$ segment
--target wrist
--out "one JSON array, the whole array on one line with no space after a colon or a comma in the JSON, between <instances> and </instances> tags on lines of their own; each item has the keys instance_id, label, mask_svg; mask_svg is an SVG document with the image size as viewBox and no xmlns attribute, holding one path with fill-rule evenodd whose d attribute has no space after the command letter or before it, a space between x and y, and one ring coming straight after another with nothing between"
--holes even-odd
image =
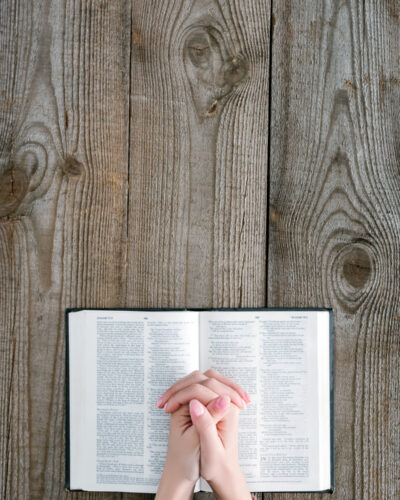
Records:
<instances>
[{"instance_id":1,"label":"wrist","mask_svg":"<svg viewBox=\"0 0 400 500\"><path fill-rule=\"evenodd\" d=\"M156 496L154 500L169 500L173 498L175 500L188 500L193 498L193 494L195 485L195 482L182 478L177 478L167 473L169 472L164 470L158 487Z\"/></svg>"},{"instance_id":2,"label":"wrist","mask_svg":"<svg viewBox=\"0 0 400 500\"><path fill-rule=\"evenodd\" d=\"M217 500L251 500L251 496L247 484L246 480L242 471L238 465L231 468L229 467L219 473L217 478L211 480L207 480L213 490L215 496Z\"/></svg>"},{"instance_id":3,"label":"wrist","mask_svg":"<svg viewBox=\"0 0 400 500\"><path fill-rule=\"evenodd\" d=\"M167 463L166 462L157 491L156 500L169 500L172 498L178 500L185 500L192 499L196 481L188 478L174 467Z\"/></svg>"}]
</instances>

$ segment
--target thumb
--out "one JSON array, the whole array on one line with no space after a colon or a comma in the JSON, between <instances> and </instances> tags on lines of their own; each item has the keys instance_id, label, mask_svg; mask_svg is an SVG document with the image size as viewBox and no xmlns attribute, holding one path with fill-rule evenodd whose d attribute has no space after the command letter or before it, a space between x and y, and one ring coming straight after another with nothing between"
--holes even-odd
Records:
<instances>
[{"instance_id":1,"label":"thumb","mask_svg":"<svg viewBox=\"0 0 400 500\"><path fill-rule=\"evenodd\" d=\"M213 418L215 424L220 422L225 416L230 408L230 404L231 400L228 395L223 395L213 400L207 405L207 409Z\"/></svg>"},{"instance_id":2,"label":"thumb","mask_svg":"<svg viewBox=\"0 0 400 500\"><path fill-rule=\"evenodd\" d=\"M195 399L190 401L189 408L192 421L200 437L200 447L203 453L213 453L219 449L222 445L222 444L217 431L216 424L213 417L205 406L199 401Z\"/></svg>"}]
</instances>

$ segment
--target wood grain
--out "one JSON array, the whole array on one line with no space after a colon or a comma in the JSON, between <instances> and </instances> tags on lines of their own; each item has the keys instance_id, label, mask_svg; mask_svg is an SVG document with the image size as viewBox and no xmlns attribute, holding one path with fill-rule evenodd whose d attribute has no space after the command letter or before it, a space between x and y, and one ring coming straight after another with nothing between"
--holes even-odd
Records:
<instances>
[{"instance_id":1,"label":"wood grain","mask_svg":"<svg viewBox=\"0 0 400 500\"><path fill-rule=\"evenodd\" d=\"M1 354L1 465L0 488L4 498L119 498L124 497L149 498L145 495L64 493L64 311L66 307L160 306L255 305L264 303L267 119L269 27L269 4L259 1L243 5L238 2L165 2L134 2L104 0L56 2L51 0L21 1L1 3L1 180L0 184ZM202 82L204 64L209 67Z\"/></svg>"},{"instance_id":2,"label":"wood grain","mask_svg":"<svg viewBox=\"0 0 400 500\"><path fill-rule=\"evenodd\" d=\"M269 231L268 306L317 306L332 307L335 314L335 377L336 487L334 498L371 499L399 498L399 315L399 233L400 229L399 128L400 95L399 76L400 9L396 1L374 2L370 1L324 2L288 2L273 3L274 27L272 48L270 202ZM295 498L291 495L275 495L282 499Z\"/></svg>"},{"instance_id":3,"label":"wood grain","mask_svg":"<svg viewBox=\"0 0 400 500\"><path fill-rule=\"evenodd\" d=\"M1 383L0 496L4 498L64 498L64 430L65 408L64 396L65 336L64 309L73 306L118 306L125 294L126 214L128 159L128 108L130 39L129 5L121 1L111 2L1 1L1 94L0 249L1 289L0 379Z\"/></svg>"},{"instance_id":4,"label":"wood grain","mask_svg":"<svg viewBox=\"0 0 400 500\"><path fill-rule=\"evenodd\" d=\"M127 305L131 307L187 307L256 306L265 304L265 280L267 180L269 41L269 3L259 0L250 2L184 1L160 3L156 0L142 0L134 3L132 14L132 52L131 95L130 185L128 235L129 240ZM195 496L199 498L211 498L205 493Z\"/></svg>"},{"instance_id":5,"label":"wood grain","mask_svg":"<svg viewBox=\"0 0 400 500\"><path fill-rule=\"evenodd\" d=\"M131 175L134 180L130 185L128 283L127 303L134 306L193 307L262 305L265 301L265 244L268 106L269 26L269 6L265 1L241 2L166 2L161 9L156 1L137 1L133 11L131 102Z\"/></svg>"},{"instance_id":6,"label":"wood grain","mask_svg":"<svg viewBox=\"0 0 400 500\"><path fill-rule=\"evenodd\" d=\"M397 498L399 494L399 241L399 66L400 10L397 1L273 2L262 0L170 0L65 0L2 0L0 7L0 492L1 498L149 499L152 495L69 493L64 491L64 311L66 307L264 307L268 290L268 306L331 306L335 311L336 433L336 498ZM263 494L264 498L290 499L298 495ZM269 84L271 88L271 124L268 117ZM270 182L267 186L267 154L270 158ZM272 70L269 76L269 50L272 54Z\"/></svg>"}]
</instances>

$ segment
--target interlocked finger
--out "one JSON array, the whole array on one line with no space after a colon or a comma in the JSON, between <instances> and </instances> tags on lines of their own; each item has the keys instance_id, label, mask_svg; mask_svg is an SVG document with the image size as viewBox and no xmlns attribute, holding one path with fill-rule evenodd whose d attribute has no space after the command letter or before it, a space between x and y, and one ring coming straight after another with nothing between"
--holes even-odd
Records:
<instances>
[{"instance_id":1,"label":"interlocked finger","mask_svg":"<svg viewBox=\"0 0 400 500\"><path fill-rule=\"evenodd\" d=\"M158 400L157 399L156 406L159 408L163 407L173 394L195 383L198 383L208 378L208 377L204 375L201 371L195 370L188 375L179 380L171 386L168 390L164 392Z\"/></svg>"},{"instance_id":2,"label":"interlocked finger","mask_svg":"<svg viewBox=\"0 0 400 500\"><path fill-rule=\"evenodd\" d=\"M206 406L212 400L218 397L219 395L200 383L194 383L176 392L170 397L168 401L164 406L164 412L169 413L176 411L180 406L184 404L188 404L192 399L196 399Z\"/></svg>"},{"instance_id":3,"label":"interlocked finger","mask_svg":"<svg viewBox=\"0 0 400 500\"><path fill-rule=\"evenodd\" d=\"M230 397L231 402L240 408L245 408L246 404L245 402L238 392L231 387L225 384L214 378L208 378L199 383L204 385L219 395L226 395Z\"/></svg>"},{"instance_id":4,"label":"interlocked finger","mask_svg":"<svg viewBox=\"0 0 400 500\"><path fill-rule=\"evenodd\" d=\"M229 378L221 374L221 373L214 369L210 369L206 371L203 374L209 378L213 378L230 387L239 393L242 398L245 401L249 403L250 402L250 398L249 396L244 390L241 386L234 382Z\"/></svg>"}]
</instances>

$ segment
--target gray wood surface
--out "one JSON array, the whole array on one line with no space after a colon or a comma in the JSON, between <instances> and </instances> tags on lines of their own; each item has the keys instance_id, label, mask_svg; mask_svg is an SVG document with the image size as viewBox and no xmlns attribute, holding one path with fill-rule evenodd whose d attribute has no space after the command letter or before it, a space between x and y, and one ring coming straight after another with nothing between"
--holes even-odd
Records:
<instances>
[{"instance_id":1,"label":"gray wood surface","mask_svg":"<svg viewBox=\"0 0 400 500\"><path fill-rule=\"evenodd\" d=\"M134 2L132 14L130 184L128 221L127 293L126 304L145 307L238 307L265 305L266 271L265 265L266 251L267 169L270 5L264 0L246 2L182 1L161 3L157 0ZM205 499L213 496L203 493L195 496Z\"/></svg>"},{"instance_id":2,"label":"gray wood surface","mask_svg":"<svg viewBox=\"0 0 400 500\"><path fill-rule=\"evenodd\" d=\"M0 2L1 43L0 106L1 119L0 226L0 332L0 497L10 499L54 499L64 497L65 341L64 310L70 306L118 306L125 300L126 280L127 185L128 169L130 14L127 2L76 2L8 0Z\"/></svg>"},{"instance_id":3,"label":"gray wood surface","mask_svg":"<svg viewBox=\"0 0 400 500\"><path fill-rule=\"evenodd\" d=\"M164 3L161 9L157 0L134 2L132 17L130 182L127 271L128 275L127 303L139 306L188 307L255 306L265 304L265 270L266 236L269 40L269 4L263 0L248 2L181 1Z\"/></svg>"},{"instance_id":4,"label":"gray wood surface","mask_svg":"<svg viewBox=\"0 0 400 500\"><path fill-rule=\"evenodd\" d=\"M269 207L268 306L315 306L332 307L335 315L335 383L336 489L333 499L393 499L400 497L399 466L399 245L400 219L399 134L400 98L399 74L400 6L399 2L342 2L330 1L320 2L317 11L313 1L274 2L274 24L272 52L270 192ZM282 500L292 495L275 495Z\"/></svg>"},{"instance_id":5,"label":"gray wood surface","mask_svg":"<svg viewBox=\"0 0 400 500\"><path fill-rule=\"evenodd\" d=\"M244 0L65 0L1 0L0 5L0 497L8 499L148 499L152 495L75 493L64 491L64 430L65 307L191 307L328 306L335 311L336 436L336 499L392 499L400 495L399 473L399 188L400 8L396 0L335 2ZM262 497L288 499L299 495L266 495Z\"/></svg>"}]
</instances>

